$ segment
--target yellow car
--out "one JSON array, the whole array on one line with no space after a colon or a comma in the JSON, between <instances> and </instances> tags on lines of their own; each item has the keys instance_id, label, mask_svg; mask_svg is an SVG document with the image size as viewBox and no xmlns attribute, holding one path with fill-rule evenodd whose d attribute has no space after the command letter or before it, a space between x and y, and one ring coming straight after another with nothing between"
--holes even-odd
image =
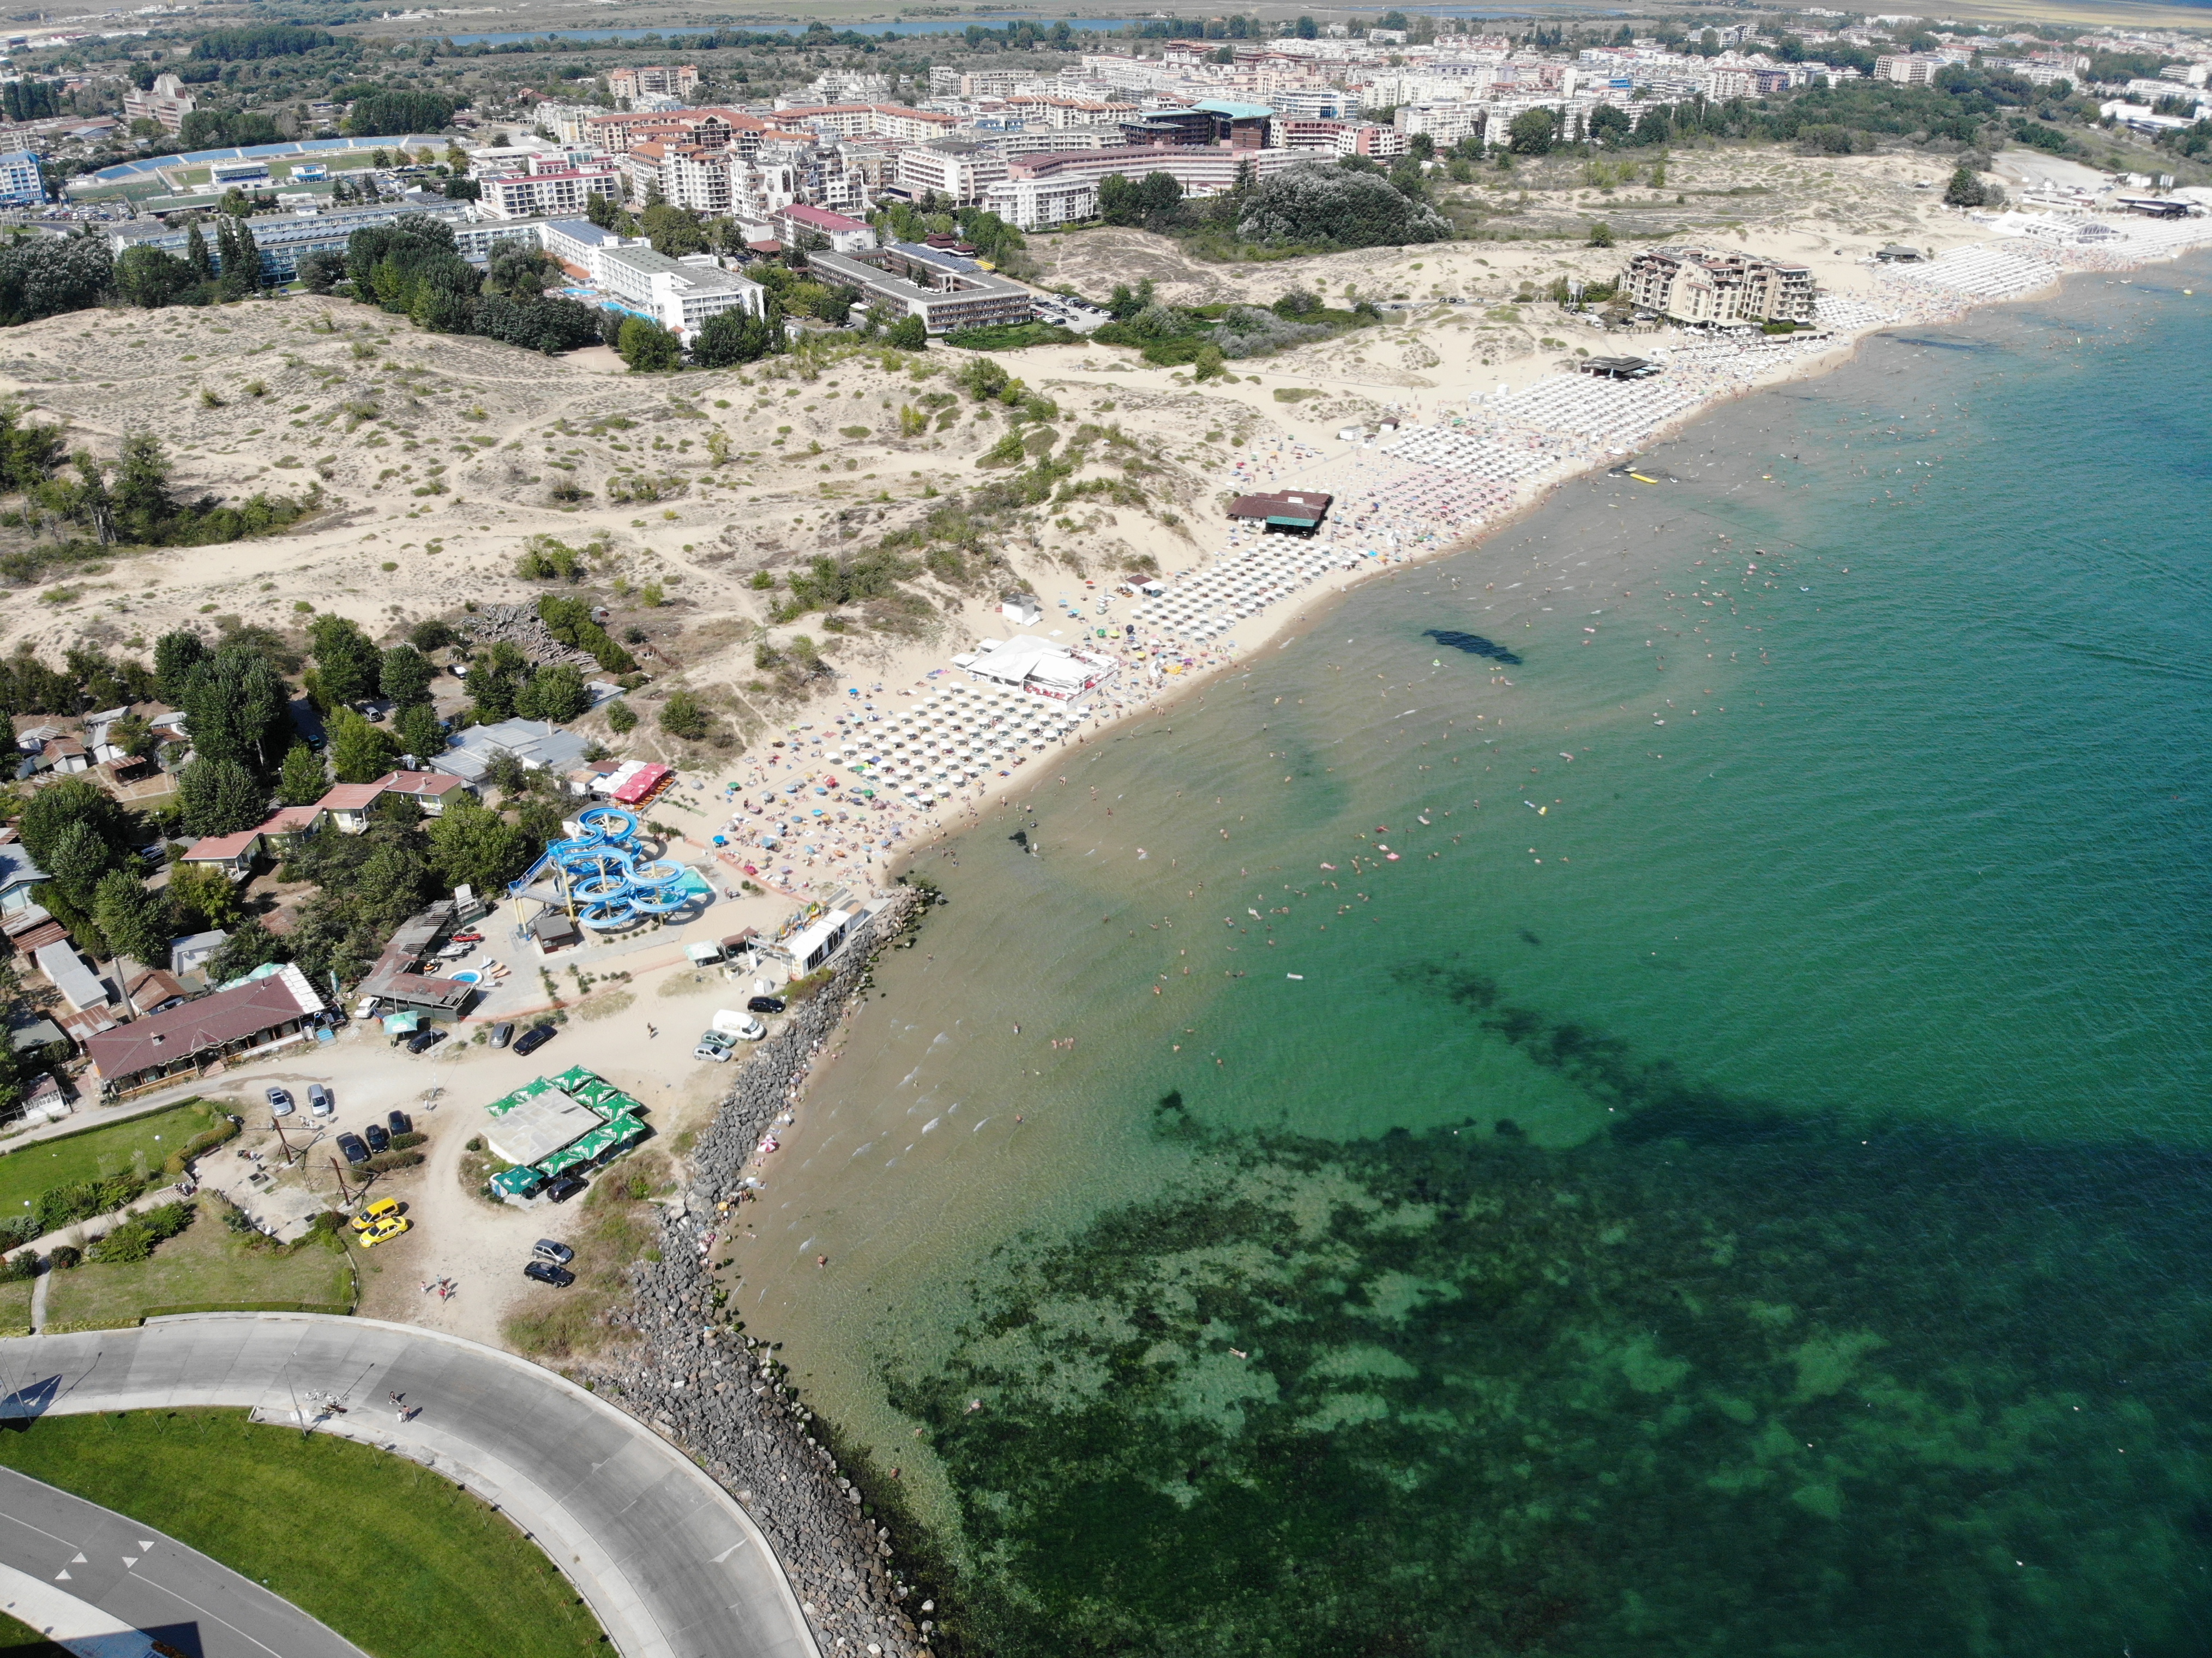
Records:
<instances>
[{"instance_id":1,"label":"yellow car","mask_svg":"<svg viewBox=\"0 0 2212 1658\"><path fill-rule=\"evenodd\" d=\"M358 1241L362 1248L369 1248L394 1238L411 1230L411 1224L405 1217L389 1215L378 1219L358 1233Z\"/></svg>"},{"instance_id":2,"label":"yellow car","mask_svg":"<svg viewBox=\"0 0 2212 1658\"><path fill-rule=\"evenodd\" d=\"M399 1206L393 1199L385 1198L373 1202L351 1218L350 1224L356 1233L365 1232L380 1221L399 1215Z\"/></svg>"}]
</instances>

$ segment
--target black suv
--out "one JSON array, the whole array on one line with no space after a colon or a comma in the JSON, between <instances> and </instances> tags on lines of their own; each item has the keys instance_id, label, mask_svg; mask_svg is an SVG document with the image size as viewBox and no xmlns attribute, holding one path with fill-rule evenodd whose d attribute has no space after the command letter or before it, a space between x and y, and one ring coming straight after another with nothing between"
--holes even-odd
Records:
<instances>
[{"instance_id":1,"label":"black suv","mask_svg":"<svg viewBox=\"0 0 2212 1658\"><path fill-rule=\"evenodd\" d=\"M358 1136L350 1133L338 1134L336 1145L349 1163L359 1164L366 1162L371 1155L368 1148Z\"/></svg>"},{"instance_id":2,"label":"black suv","mask_svg":"<svg viewBox=\"0 0 2212 1658\"><path fill-rule=\"evenodd\" d=\"M520 1056L526 1056L553 1039L556 1027L547 1024L535 1027L526 1032L514 1042L512 1052Z\"/></svg>"},{"instance_id":3,"label":"black suv","mask_svg":"<svg viewBox=\"0 0 2212 1658\"><path fill-rule=\"evenodd\" d=\"M405 1113L397 1109L388 1112L386 1121L389 1131L393 1135L404 1134L411 1132L411 1121Z\"/></svg>"},{"instance_id":4,"label":"black suv","mask_svg":"<svg viewBox=\"0 0 2212 1658\"><path fill-rule=\"evenodd\" d=\"M391 1135L382 1125L372 1122L366 1126L364 1132L368 1145L374 1152L380 1153L389 1149Z\"/></svg>"},{"instance_id":5,"label":"black suv","mask_svg":"<svg viewBox=\"0 0 2212 1658\"><path fill-rule=\"evenodd\" d=\"M419 1055L447 1039L447 1033L441 1028L433 1027L418 1031L409 1042L408 1048L410 1054Z\"/></svg>"},{"instance_id":6,"label":"black suv","mask_svg":"<svg viewBox=\"0 0 2212 1658\"><path fill-rule=\"evenodd\" d=\"M557 1203L566 1201L586 1189L586 1181L571 1175L563 1175L556 1178L544 1188L544 1194L552 1201Z\"/></svg>"},{"instance_id":7,"label":"black suv","mask_svg":"<svg viewBox=\"0 0 2212 1658\"><path fill-rule=\"evenodd\" d=\"M781 999L764 995L751 998L747 1004L748 1011L760 1014L782 1014L786 1010L787 1003Z\"/></svg>"},{"instance_id":8,"label":"black suv","mask_svg":"<svg viewBox=\"0 0 2212 1658\"><path fill-rule=\"evenodd\" d=\"M555 1287L567 1287L574 1283L574 1274L547 1261L533 1260L523 1267L525 1276L538 1282Z\"/></svg>"}]
</instances>

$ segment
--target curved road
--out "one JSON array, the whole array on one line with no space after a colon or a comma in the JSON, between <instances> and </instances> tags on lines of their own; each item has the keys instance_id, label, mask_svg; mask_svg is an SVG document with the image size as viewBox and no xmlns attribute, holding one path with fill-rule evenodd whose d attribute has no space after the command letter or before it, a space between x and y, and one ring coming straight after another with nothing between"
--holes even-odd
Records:
<instances>
[{"instance_id":1,"label":"curved road","mask_svg":"<svg viewBox=\"0 0 2212 1658\"><path fill-rule=\"evenodd\" d=\"M552 1372L502 1352L442 1333L358 1318L266 1313L160 1318L140 1328L0 1339L0 1418L191 1406L246 1407L271 1421L313 1424L424 1462L498 1505L574 1581L623 1658L820 1658L798 1603L763 1535L728 1494L672 1445L635 1420ZM386 1399L396 1391L413 1414L403 1423ZM333 1414L321 1402L332 1396L346 1409Z\"/></svg>"}]
</instances>

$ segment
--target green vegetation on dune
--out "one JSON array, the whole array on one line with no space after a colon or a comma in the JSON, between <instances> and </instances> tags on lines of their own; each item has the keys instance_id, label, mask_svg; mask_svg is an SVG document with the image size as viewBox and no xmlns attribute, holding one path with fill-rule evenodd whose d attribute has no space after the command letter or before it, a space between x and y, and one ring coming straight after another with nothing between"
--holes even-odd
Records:
<instances>
[{"instance_id":1,"label":"green vegetation on dune","mask_svg":"<svg viewBox=\"0 0 2212 1658\"><path fill-rule=\"evenodd\" d=\"M155 1527L273 1590L378 1658L552 1658L603 1651L605 1640L581 1598L545 1557L490 1507L418 1466L347 1441L251 1424L240 1411L191 1410L42 1418L25 1432L0 1435L0 1463Z\"/></svg>"}]
</instances>

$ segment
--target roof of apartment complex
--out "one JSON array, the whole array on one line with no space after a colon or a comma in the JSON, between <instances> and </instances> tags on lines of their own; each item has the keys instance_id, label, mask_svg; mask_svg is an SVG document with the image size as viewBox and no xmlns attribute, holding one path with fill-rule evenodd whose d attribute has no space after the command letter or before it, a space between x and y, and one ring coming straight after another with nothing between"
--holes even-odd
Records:
<instances>
[{"instance_id":1,"label":"roof of apartment complex","mask_svg":"<svg viewBox=\"0 0 2212 1658\"><path fill-rule=\"evenodd\" d=\"M983 270L975 260L946 250L915 243L892 243L884 247L854 256L817 252L809 256L811 266L836 280L906 305L910 313L921 315L933 332L939 329L941 318L973 312L980 305L1015 309L1033 304L1031 290L1017 282Z\"/></svg>"}]
</instances>

